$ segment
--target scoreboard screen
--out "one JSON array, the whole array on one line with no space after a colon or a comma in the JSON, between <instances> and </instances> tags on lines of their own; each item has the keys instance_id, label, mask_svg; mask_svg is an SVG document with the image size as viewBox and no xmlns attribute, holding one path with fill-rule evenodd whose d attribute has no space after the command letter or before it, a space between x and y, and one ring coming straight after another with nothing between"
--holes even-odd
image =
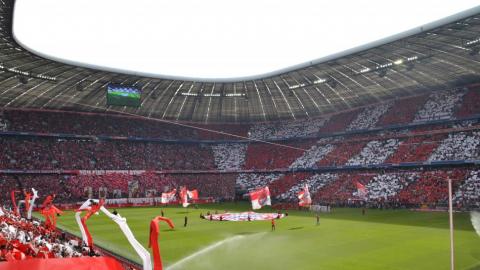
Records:
<instances>
[{"instance_id":1,"label":"scoreboard screen","mask_svg":"<svg viewBox=\"0 0 480 270\"><path fill-rule=\"evenodd\" d=\"M141 102L141 90L133 87L119 85L109 84L107 87L107 105L124 106L139 107Z\"/></svg>"}]
</instances>

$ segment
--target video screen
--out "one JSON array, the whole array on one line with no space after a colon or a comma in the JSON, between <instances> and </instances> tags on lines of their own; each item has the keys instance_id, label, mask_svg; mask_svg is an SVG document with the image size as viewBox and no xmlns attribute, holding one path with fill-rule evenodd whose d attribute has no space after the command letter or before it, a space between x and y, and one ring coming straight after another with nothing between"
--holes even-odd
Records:
<instances>
[{"instance_id":1,"label":"video screen","mask_svg":"<svg viewBox=\"0 0 480 270\"><path fill-rule=\"evenodd\" d=\"M122 106L127 106L136 107L140 106L141 102L141 90L133 87L119 85L109 84L107 87L107 105Z\"/></svg>"}]
</instances>

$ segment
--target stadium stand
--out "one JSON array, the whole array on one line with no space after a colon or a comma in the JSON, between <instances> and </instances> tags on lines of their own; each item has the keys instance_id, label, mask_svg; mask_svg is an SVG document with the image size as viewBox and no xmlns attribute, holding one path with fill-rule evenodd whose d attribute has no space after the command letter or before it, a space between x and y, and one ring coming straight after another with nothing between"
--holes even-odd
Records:
<instances>
[{"instance_id":1,"label":"stadium stand","mask_svg":"<svg viewBox=\"0 0 480 270\"><path fill-rule=\"evenodd\" d=\"M385 141L376 141L376 140L368 142L366 146L362 150L359 154L348 160L347 165L362 165L377 164L381 164L392 154L393 154L398 147L399 141L395 139L390 139Z\"/></svg>"},{"instance_id":2,"label":"stadium stand","mask_svg":"<svg viewBox=\"0 0 480 270\"><path fill-rule=\"evenodd\" d=\"M248 174L244 173L240 173L242 174L239 174L236 180L236 186L240 187L240 189L250 191L257 189L257 188L266 186L279 179L283 176L283 174L273 173L267 173L263 174L255 173Z\"/></svg>"},{"instance_id":3,"label":"stadium stand","mask_svg":"<svg viewBox=\"0 0 480 270\"><path fill-rule=\"evenodd\" d=\"M418 180L420 174L416 172L399 172L397 173L391 173L379 174L373 177L372 181L371 181L365 186L368 191L366 196L369 201L386 201L390 200L398 194L398 192L402 190L410 184ZM359 197L362 195L356 191L352 195L355 197Z\"/></svg>"},{"instance_id":4,"label":"stadium stand","mask_svg":"<svg viewBox=\"0 0 480 270\"><path fill-rule=\"evenodd\" d=\"M256 124L252 126L249 132L249 138L254 139L268 140L296 138L301 138L316 135L325 123L328 120L320 118L321 119L311 119L294 121L290 121L279 123L266 123Z\"/></svg>"},{"instance_id":5,"label":"stadium stand","mask_svg":"<svg viewBox=\"0 0 480 270\"><path fill-rule=\"evenodd\" d=\"M212 146L216 166L220 170L236 170L240 169L244 166L247 146L247 144L219 144Z\"/></svg>"},{"instance_id":6,"label":"stadium stand","mask_svg":"<svg viewBox=\"0 0 480 270\"><path fill-rule=\"evenodd\" d=\"M405 204L414 204L418 205L425 204L433 204L442 203L445 205L448 195L448 184L446 179L451 179L455 189L464 181L466 174L466 170L458 169L454 169L452 170L441 170L429 171L422 173L417 181L409 185L398 193L398 197L399 201Z\"/></svg>"},{"instance_id":7,"label":"stadium stand","mask_svg":"<svg viewBox=\"0 0 480 270\"><path fill-rule=\"evenodd\" d=\"M480 207L480 170L474 170L469 173L468 177L463 184L459 187L454 196L454 199L457 204L457 207L461 209L463 207L472 208L476 208Z\"/></svg>"},{"instance_id":8,"label":"stadium stand","mask_svg":"<svg viewBox=\"0 0 480 270\"><path fill-rule=\"evenodd\" d=\"M480 102L480 85L475 85L477 86L471 86L468 91L465 95L463 99L463 102L460 107L456 112L456 117L459 118L467 117L480 114L480 109L478 105Z\"/></svg>"},{"instance_id":9,"label":"stadium stand","mask_svg":"<svg viewBox=\"0 0 480 270\"><path fill-rule=\"evenodd\" d=\"M445 160L463 160L478 159L480 156L480 151L479 147L480 141L480 132L473 132L465 133L461 133L449 134L448 136L439 146L432 154L429 158L430 161Z\"/></svg>"},{"instance_id":10,"label":"stadium stand","mask_svg":"<svg viewBox=\"0 0 480 270\"><path fill-rule=\"evenodd\" d=\"M426 101L428 97L426 94L418 96L407 98L397 100L394 104L386 113L381 116L379 122L378 120L377 126L382 126L402 124L408 123L412 122L419 107L423 105Z\"/></svg>"},{"instance_id":11,"label":"stadium stand","mask_svg":"<svg viewBox=\"0 0 480 270\"><path fill-rule=\"evenodd\" d=\"M360 113L357 116L349 125L346 129L347 131L352 130L359 130L373 128L378 121L380 117L386 113L392 106L394 102L388 102L384 103L367 107Z\"/></svg>"},{"instance_id":12,"label":"stadium stand","mask_svg":"<svg viewBox=\"0 0 480 270\"><path fill-rule=\"evenodd\" d=\"M326 173L324 174L315 174L305 179L300 181L294 185L288 190L281 194L276 197L282 201L287 201L294 202L297 200L297 196L298 192L302 189L305 184L309 186L310 193L314 195L317 190L334 181L338 178L337 174Z\"/></svg>"},{"instance_id":13,"label":"stadium stand","mask_svg":"<svg viewBox=\"0 0 480 270\"><path fill-rule=\"evenodd\" d=\"M452 118L455 111L456 106L458 106L462 99L465 93L464 89L460 90L452 89L454 90L433 92L423 107L417 113L415 117L414 122L428 121L435 120L444 120Z\"/></svg>"},{"instance_id":14,"label":"stadium stand","mask_svg":"<svg viewBox=\"0 0 480 270\"><path fill-rule=\"evenodd\" d=\"M37 221L30 221L16 215L12 212L7 210L2 210L0 218L0 259L3 261L9 261L24 260L36 258L44 259L57 258L68 258L86 256L100 256L94 252L92 254L88 248L82 248L75 239L68 239L58 231L53 231L44 227Z\"/></svg>"},{"instance_id":15,"label":"stadium stand","mask_svg":"<svg viewBox=\"0 0 480 270\"><path fill-rule=\"evenodd\" d=\"M269 169L286 168L302 155L304 151L301 149L308 149L315 143L309 139L301 142L286 142L281 145L264 144L256 143L249 144L247 151L247 155L245 165L245 169ZM289 146L288 148L284 146Z\"/></svg>"}]
</instances>

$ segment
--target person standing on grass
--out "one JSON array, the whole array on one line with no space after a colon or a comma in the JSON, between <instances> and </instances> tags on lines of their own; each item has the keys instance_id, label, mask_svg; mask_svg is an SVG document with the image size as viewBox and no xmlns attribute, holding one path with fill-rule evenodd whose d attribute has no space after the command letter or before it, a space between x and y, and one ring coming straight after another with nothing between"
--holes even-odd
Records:
<instances>
[{"instance_id":1,"label":"person standing on grass","mask_svg":"<svg viewBox=\"0 0 480 270\"><path fill-rule=\"evenodd\" d=\"M164 217L164 212L162 208L161 212L161 216Z\"/></svg>"},{"instance_id":2,"label":"person standing on grass","mask_svg":"<svg viewBox=\"0 0 480 270\"><path fill-rule=\"evenodd\" d=\"M271 219L271 231L275 231L276 230L275 219Z\"/></svg>"},{"instance_id":3,"label":"person standing on grass","mask_svg":"<svg viewBox=\"0 0 480 270\"><path fill-rule=\"evenodd\" d=\"M188 218L186 215L184 218L184 227L186 227L188 222Z\"/></svg>"},{"instance_id":4,"label":"person standing on grass","mask_svg":"<svg viewBox=\"0 0 480 270\"><path fill-rule=\"evenodd\" d=\"M318 213L316 215L316 224L317 226L320 225L320 217Z\"/></svg>"}]
</instances>

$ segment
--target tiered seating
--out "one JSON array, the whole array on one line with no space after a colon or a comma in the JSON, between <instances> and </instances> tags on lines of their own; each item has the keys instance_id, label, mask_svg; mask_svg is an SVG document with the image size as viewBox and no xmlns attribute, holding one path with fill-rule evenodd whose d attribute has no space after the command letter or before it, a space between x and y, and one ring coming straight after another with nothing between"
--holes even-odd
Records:
<instances>
[{"instance_id":1,"label":"tiered seating","mask_svg":"<svg viewBox=\"0 0 480 270\"><path fill-rule=\"evenodd\" d=\"M66 133L71 134L94 135L127 136L152 138L181 139L198 138L196 129L163 122L134 117L127 117L118 115L98 114L91 114L71 112L39 111L5 110L4 114L10 123L9 130L48 133Z\"/></svg>"},{"instance_id":2,"label":"tiered seating","mask_svg":"<svg viewBox=\"0 0 480 270\"><path fill-rule=\"evenodd\" d=\"M430 95L428 100L423 107L423 108L418 111L415 117L414 122L449 119L453 117L453 114L455 110L455 106L459 105L465 92L466 91L454 90L456 89L448 91L438 91L434 92Z\"/></svg>"},{"instance_id":3,"label":"tiered seating","mask_svg":"<svg viewBox=\"0 0 480 270\"><path fill-rule=\"evenodd\" d=\"M85 256L89 256L89 250L82 249L76 242L70 241L57 232L48 229L36 221L28 221L13 214L15 213L2 209L0 217L0 260L12 262L18 260L59 258L68 258Z\"/></svg>"},{"instance_id":4,"label":"tiered seating","mask_svg":"<svg viewBox=\"0 0 480 270\"><path fill-rule=\"evenodd\" d=\"M345 174L347 173L339 175L337 180L325 186L317 191L313 197L314 202L329 203L335 203L344 202L348 201L352 199L362 199L364 198L354 197L353 193L357 191L356 182L366 186L376 174Z\"/></svg>"},{"instance_id":5,"label":"tiered seating","mask_svg":"<svg viewBox=\"0 0 480 270\"><path fill-rule=\"evenodd\" d=\"M344 165L350 158L358 153L362 150L365 145L365 142L348 142L339 144L321 160L318 163L319 166L337 166Z\"/></svg>"},{"instance_id":6,"label":"tiered seating","mask_svg":"<svg viewBox=\"0 0 480 270\"><path fill-rule=\"evenodd\" d=\"M3 112L4 111L0 110L0 131L7 131L8 129L8 120L4 117Z\"/></svg>"},{"instance_id":7,"label":"tiered seating","mask_svg":"<svg viewBox=\"0 0 480 270\"><path fill-rule=\"evenodd\" d=\"M430 136L412 137L406 140L401 142L398 148L386 161L386 163L416 162L426 161L433 151L437 148L440 143L446 136L442 134Z\"/></svg>"},{"instance_id":8,"label":"tiered seating","mask_svg":"<svg viewBox=\"0 0 480 270\"><path fill-rule=\"evenodd\" d=\"M462 185L458 189L455 193L454 197L454 201L458 204L459 207L465 206L470 207L480 207L480 170L474 170L469 173L468 177Z\"/></svg>"},{"instance_id":9,"label":"tiered seating","mask_svg":"<svg viewBox=\"0 0 480 270\"><path fill-rule=\"evenodd\" d=\"M365 186L367 191L367 199L371 201L387 201L393 198L400 191L406 187L410 184L416 181L419 177L419 173L413 172L400 172L398 173L388 173L376 175L369 183ZM353 193L353 196L361 197L362 194L359 194L357 191Z\"/></svg>"},{"instance_id":10,"label":"tiered seating","mask_svg":"<svg viewBox=\"0 0 480 270\"><path fill-rule=\"evenodd\" d=\"M146 172L142 174L134 175L123 173L118 173L78 175L69 176L57 175L29 175L7 176L2 177L0 184L0 194L4 194L4 198L9 198L9 192L12 190L22 190L22 188L34 188L38 190L40 195L44 196L51 193L57 193L56 202L73 202L82 201L89 197L90 191L92 197L96 198L100 197L100 188L104 189L103 193L106 198L122 197L147 197L152 194L159 196L161 192L185 185L190 189L198 189L199 193L201 197L212 197L218 199L232 199L234 196L235 180L237 176L233 174L224 175L222 174L201 174L161 175L151 172ZM23 195L19 195L19 198L23 198Z\"/></svg>"},{"instance_id":11,"label":"tiered seating","mask_svg":"<svg viewBox=\"0 0 480 270\"><path fill-rule=\"evenodd\" d=\"M245 162L245 158L247 146L247 144L236 144L230 143L232 144L219 144L212 146L216 167L220 170L238 170L242 168Z\"/></svg>"},{"instance_id":12,"label":"tiered seating","mask_svg":"<svg viewBox=\"0 0 480 270\"><path fill-rule=\"evenodd\" d=\"M283 201L298 202L297 194L303 189L305 184L308 186L311 195L315 194L317 190L334 181L338 178L338 174L325 173L323 174L316 174L294 185L288 190L275 197L279 200Z\"/></svg>"},{"instance_id":13,"label":"tiered seating","mask_svg":"<svg viewBox=\"0 0 480 270\"><path fill-rule=\"evenodd\" d=\"M194 126L201 128L196 131L198 135L198 139L205 140L240 140L248 137L248 134L250 127L249 125L239 125L241 124L235 125L224 124L220 125L196 125Z\"/></svg>"},{"instance_id":14,"label":"tiered seating","mask_svg":"<svg viewBox=\"0 0 480 270\"><path fill-rule=\"evenodd\" d=\"M375 126L381 116L387 112L392 106L394 102L385 102L387 103L377 104L366 108L360 113L357 116L348 126L345 130L358 130L371 128Z\"/></svg>"},{"instance_id":15,"label":"tiered seating","mask_svg":"<svg viewBox=\"0 0 480 270\"><path fill-rule=\"evenodd\" d=\"M471 87L466 94L463 99L463 102L459 108L456 113L456 117L459 118L467 117L472 115L479 114L480 114L480 86L476 85L478 86Z\"/></svg>"},{"instance_id":16,"label":"tiered seating","mask_svg":"<svg viewBox=\"0 0 480 270\"><path fill-rule=\"evenodd\" d=\"M321 160L329 153L335 148L335 146L331 144L326 144L328 145L316 145L312 146L309 150L305 151L303 155L295 160L289 167L290 168L313 168L317 162Z\"/></svg>"},{"instance_id":17,"label":"tiered seating","mask_svg":"<svg viewBox=\"0 0 480 270\"><path fill-rule=\"evenodd\" d=\"M143 170L147 169L168 170L202 170L215 169L213 154L210 147L197 144L168 144L118 141L106 141L98 142L78 140L30 139L0 137L0 143L3 149L0 153L0 169L41 169L45 170L54 169L82 169L129 170Z\"/></svg>"},{"instance_id":18,"label":"tiered seating","mask_svg":"<svg viewBox=\"0 0 480 270\"><path fill-rule=\"evenodd\" d=\"M249 132L249 138L257 139L261 140L284 139L292 138L305 137L316 135L327 120L325 119L307 119L305 120L300 120L287 122L271 123L266 123L256 124L252 126Z\"/></svg>"},{"instance_id":19,"label":"tiered seating","mask_svg":"<svg viewBox=\"0 0 480 270\"><path fill-rule=\"evenodd\" d=\"M441 145L437 148L429 158L429 160L433 161L444 160L463 160L478 159L480 156L480 132L470 132L468 133L463 132L459 133L449 134L448 138L442 141Z\"/></svg>"},{"instance_id":20,"label":"tiered seating","mask_svg":"<svg viewBox=\"0 0 480 270\"><path fill-rule=\"evenodd\" d=\"M236 184L240 189L250 191L254 190L261 187L264 187L279 179L283 176L283 174L273 173L267 173L263 174L253 173L245 174L247 173L241 173L243 174L239 174L236 180Z\"/></svg>"},{"instance_id":21,"label":"tiered seating","mask_svg":"<svg viewBox=\"0 0 480 270\"><path fill-rule=\"evenodd\" d=\"M385 141L370 141L362 150L359 154L348 160L347 165L362 165L381 164L398 148L399 142L397 139L390 139Z\"/></svg>"},{"instance_id":22,"label":"tiered seating","mask_svg":"<svg viewBox=\"0 0 480 270\"><path fill-rule=\"evenodd\" d=\"M409 185L398 193L398 199L405 204L427 204L446 203L448 196L448 184L447 179L450 178L455 189L465 178L466 174L465 170L456 169L451 171L431 171L422 173L417 181Z\"/></svg>"},{"instance_id":23,"label":"tiered seating","mask_svg":"<svg viewBox=\"0 0 480 270\"><path fill-rule=\"evenodd\" d=\"M181 186L187 186L188 189L198 189L200 197L209 197L222 200L232 200L235 196L235 184L237 176L236 174L206 174L196 175L190 174L188 175L170 175L169 177L176 185L177 189Z\"/></svg>"},{"instance_id":24,"label":"tiered seating","mask_svg":"<svg viewBox=\"0 0 480 270\"><path fill-rule=\"evenodd\" d=\"M296 172L298 173L288 174L283 176L277 180L272 182L269 186L270 191L272 196L276 196L282 194L298 183L302 180L305 179L311 175L311 173L304 173Z\"/></svg>"},{"instance_id":25,"label":"tiered seating","mask_svg":"<svg viewBox=\"0 0 480 270\"><path fill-rule=\"evenodd\" d=\"M21 190L25 189L31 192L31 188L35 188L39 193L41 195L45 195L55 193L56 195L55 202L66 202L71 201L72 197L69 189L67 189L68 185L68 176L64 175L27 175L15 176L7 175L6 178L11 179L17 180L17 190ZM15 187L10 187L12 189ZM7 192L9 187L7 188Z\"/></svg>"},{"instance_id":26,"label":"tiered seating","mask_svg":"<svg viewBox=\"0 0 480 270\"><path fill-rule=\"evenodd\" d=\"M428 97L429 96L425 95L419 96L397 100L393 106L383 115L381 117L376 126L385 126L399 124L404 124L412 122L415 116L415 114L418 110L420 106L424 105Z\"/></svg>"},{"instance_id":27,"label":"tiered seating","mask_svg":"<svg viewBox=\"0 0 480 270\"><path fill-rule=\"evenodd\" d=\"M357 115L361 110L357 109L349 112L346 112L334 115L330 117L330 118L324 125L320 130L319 132L324 134L333 132L337 132L344 131L349 124L355 119Z\"/></svg>"},{"instance_id":28,"label":"tiered seating","mask_svg":"<svg viewBox=\"0 0 480 270\"><path fill-rule=\"evenodd\" d=\"M301 149L308 149L315 143L312 141L303 141L301 142L296 142L282 143L282 145L294 147L300 149L289 148L280 145L264 144L255 143L248 146L247 151L247 156L245 164L245 169L266 169L287 168L298 158L305 152Z\"/></svg>"}]
</instances>

